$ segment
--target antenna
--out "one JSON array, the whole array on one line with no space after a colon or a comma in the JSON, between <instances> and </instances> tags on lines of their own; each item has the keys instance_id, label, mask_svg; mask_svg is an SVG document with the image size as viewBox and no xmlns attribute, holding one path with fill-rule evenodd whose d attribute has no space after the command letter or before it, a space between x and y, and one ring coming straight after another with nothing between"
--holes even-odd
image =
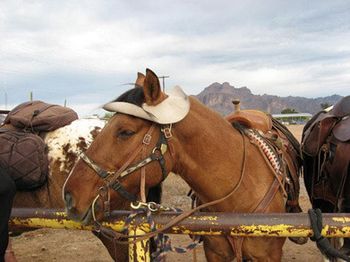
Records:
<instances>
[{"instance_id":1,"label":"antenna","mask_svg":"<svg viewBox=\"0 0 350 262\"><path fill-rule=\"evenodd\" d=\"M8 99L6 89L4 93L5 101L5 109L7 109L7 107Z\"/></svg>"},{"instance_id":2,"label":"antenna","mask_svg":"<svg viewBox=\"0 0 350 262\"><path fill-rule=\"evenodd\" d=\"M169 78L171 76L160 76L157 78L162 79L163 85L163 92L165 92L165 78Z\"/></svg>"}]
</instances>

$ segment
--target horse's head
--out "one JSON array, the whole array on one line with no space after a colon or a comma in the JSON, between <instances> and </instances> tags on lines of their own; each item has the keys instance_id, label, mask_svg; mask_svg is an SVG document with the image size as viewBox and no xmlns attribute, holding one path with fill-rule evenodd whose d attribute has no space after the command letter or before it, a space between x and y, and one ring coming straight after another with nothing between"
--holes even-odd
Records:
<instances>
[{"instance_id":1,"label":"horse's head","mask_svg":"<svg viewBox=\"0 0 350 262\"><path fill-rule=\"evenodd\" d=\"M85 153L81 157L72 171L63 188L63 195L68 215L72 218L87 223L94 219L100 219L110 209L116 209L125 208L129 203L141 198L146 194L149 188L161 183L173 168L174 163L168 141L172 134L171 132L172 124L179 121L185 117L189 110L189 99L179 88L167 95L161 91L158 78L152 71L147 69L146 76L139 73L135 88L128 91L112 102L105 105L105 109L116 113L102 130Z\"/></svg>"}]
</instances>

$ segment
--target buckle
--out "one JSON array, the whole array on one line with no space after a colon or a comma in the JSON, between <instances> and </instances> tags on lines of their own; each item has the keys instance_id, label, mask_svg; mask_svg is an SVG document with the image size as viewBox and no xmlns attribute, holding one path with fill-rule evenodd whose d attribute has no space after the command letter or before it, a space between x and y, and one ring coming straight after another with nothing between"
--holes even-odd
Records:
<instances>
[{"instance_id":1,"label":"buckle","mask_svg":"<svg viewBox=\"0 0 350 262\"><path fill-rule=\"evenodd\" d=\"M172 137L171 127L164 127L166 128L162 128L162 132L163 132L166 139L168 139Z\"/></svg>"},{"instance_id":2,"label":"buckle","mask_svg":"<svg viewBox=\"0 0 350 262\"><path fill-rule=\"evenodd\" d=\"M148 145L150 144L152 136L149 134L145 134L144 138L143 139L143 144Z\"/></svg>"}]
</instances>

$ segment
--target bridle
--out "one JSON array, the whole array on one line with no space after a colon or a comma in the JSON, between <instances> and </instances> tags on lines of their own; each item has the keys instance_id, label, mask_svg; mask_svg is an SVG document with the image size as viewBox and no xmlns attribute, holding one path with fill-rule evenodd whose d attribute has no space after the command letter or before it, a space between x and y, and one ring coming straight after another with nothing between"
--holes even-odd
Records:
<instances>
[{"instance_id":1,"label":"bridle","mask_svg":"<svg viewBox=\"0 0 350 262\"><path fill-rule=\"evenodd\" d=\"M164 155L168 150L168 139L172 137L171 129L173 124L167 125L160 125L160 133L158 141L149 155L131 166L130 165L141 152L142 156L150 144L152 138L152 134L155 128L155 124L153 122L152 125L144 136L141 144L130 152L133 152L121 168L115 171L107 171L102 168L92 160L83 152L80 157L91 169L93 169L98 176L103 179L104 185L98 189L98 193L91 206L93 218L96 222L95 209L96 201L100 198L102 199L104 208L104 215L108 217L110 214L110 189L112 189L118 193L127 200L133 203L139 198L136 195L130 192L121 184L120 179L125 178L141 168L141 176L140 191L145 191L145 166L154 161L158 161L160 165L162 175L162 179L158 184L162 183L168 175L165 163Z\"/></svg>"}]
</instances>

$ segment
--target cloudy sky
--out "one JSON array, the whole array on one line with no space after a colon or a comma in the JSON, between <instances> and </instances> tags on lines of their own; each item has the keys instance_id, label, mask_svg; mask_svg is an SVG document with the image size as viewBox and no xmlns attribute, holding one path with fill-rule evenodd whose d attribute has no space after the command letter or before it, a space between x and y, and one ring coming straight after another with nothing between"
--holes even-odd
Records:
<instances>
[{"instance_id":1,"label":"cloudy sky","mask_svg":"<svg viewBox=\"0 0 350 262\"><path fill-rule=\"evenodd\" d=\"M336 94L350 95L350 1L324 0L287 1L275 0L229 0L197 1L161 0L155 1L89 0L41 0L0 0L0 108L10 108L17 103L27 101L32 90L35 99L39 99L52 103L63 104L64 100L82 116L93 113L97 106L108 101L128 89L125 83L134 82L137 71L144 72L148 66L159 75L169 75L165 86L181 85L188 94L197 94L212 82L228 82L236 87L246 86L256 94L288 95L314 97Z\"/></svg>"}]
</instances>

